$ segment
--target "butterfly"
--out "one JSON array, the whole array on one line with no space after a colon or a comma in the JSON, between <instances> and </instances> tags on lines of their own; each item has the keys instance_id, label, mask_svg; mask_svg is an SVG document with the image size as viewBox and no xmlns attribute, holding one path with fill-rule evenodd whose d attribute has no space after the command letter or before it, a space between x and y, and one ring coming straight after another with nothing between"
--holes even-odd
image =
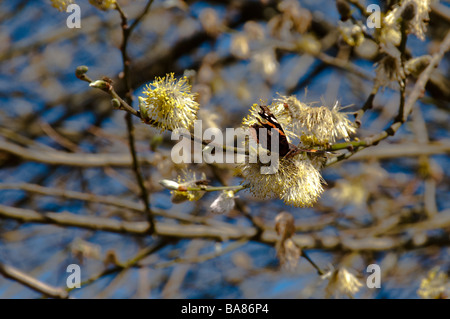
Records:
<instances>
[{"instance_id":1,"label":"butterfly","mask_svg":"<svg viewBox=\"0 0 450 319\"><path fill-rule=\"evenodd\" d=\"M304 152L321 154L325 153L324 151L311 149L302 149L293 144L289 142L285 133L281 125L273 114L267 106L260 105L260 109L261 109L258 113L263 120L263 122L260 118L256 118L259 123L256 123L251 126L251 134L255 140L259 143L261 138L260 134L267 134L266 138L267 144L267 149L271 152L271 139L274 134L272 129L278 133L278 152L280 156L288 158L294 156L300 152ZM265 128L266 130L259 131L260 128Z\"/></svg>"}]
</instances>

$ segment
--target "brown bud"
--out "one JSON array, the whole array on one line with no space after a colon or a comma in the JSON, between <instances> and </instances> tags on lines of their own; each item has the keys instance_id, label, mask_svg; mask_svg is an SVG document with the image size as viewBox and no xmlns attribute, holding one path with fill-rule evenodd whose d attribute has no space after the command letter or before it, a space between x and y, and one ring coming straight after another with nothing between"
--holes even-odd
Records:
<instances>
[{"instance_id":1,"label":"brown bud","mask_svg":"<svg viewBox=\"0 0 450 319\"><path fill-rule=\"evenodd\" d=\"M416 13L416 8L414 3L412 2L405 7L401 15L404 21L409 21L413 19Z\"/></svg>"},{"instance_id":2,"label":"brown bud","mask_svg":"<svg viewBox=\"0 0 450 319\"><path fill-rule=\"evenodd\" d=\"M285 269L290 270L294 270L297 265L302 252L300 248L297 246L293 240L290 238L282 242L278 242L276 246L277 254L281 264Z\"/></svg>"},{"instance_id":3,"label":"brown bud","mask_svg":"<svg viewBox=\"0 0 450 319\"><path fill-rule=\"evenodd\" d=\"M344 0L337 0L336 2L336 6L338 11L341 16L341 20L344 21L348 20L350 18L351 14L351 10L350 6L348 2Z\"/></svg>"},{"instance_id":4,"label":"brown bud","mask_svg":"<svg viewBox=\"0 0 450 319\"><path fill-rule=\"evenodd\" d=\"M291 237L295 232L295 221L293 216L289 213L285 212L281 212L276 216L275 221L275 229L277 233L281 238L281 239L285 239Z\"/></svg>"},{"instance_id":5,"label":"brown bud","mask_svg":"<svg viewBox=\"0 0 450 319\"><path fill-rule=\"evenodd\" d=\"M111 264L113 265L117 265L121 264L119 263L117 255L115 251L111 249L107 251L105 257L103 261L105 267L106 267Z\"/></svg>"},{"instance_id":6,"label":"brown bud","mask_svg":"<svg viewBox=\"0 0 450 319\"><path fill-rule=\"evenodd\" d=\"M106 76L104 76L103 75L102 80L110 84L113 84L113 80L110 78Z\"/></svg>"}]
</instances>

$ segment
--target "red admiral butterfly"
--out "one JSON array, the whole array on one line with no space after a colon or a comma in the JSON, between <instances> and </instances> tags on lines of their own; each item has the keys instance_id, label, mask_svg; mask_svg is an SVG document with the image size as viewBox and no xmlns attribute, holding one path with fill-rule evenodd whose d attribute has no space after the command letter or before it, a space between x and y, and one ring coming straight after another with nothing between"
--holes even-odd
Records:
<instances>
[{"instance_id":1,"label":"red admiral butterfly","mask_svg":"<svg viewBox=\"0 0 450 319\"><path fill-rule=\"evenodd\" d=\"M261 121L258 117L257 119L260 124L256 123L251 126L251 134L259 144L260 142L260 133L265 132L263 131L260 132L259 128L265 128L267 133L266 142L267 140L267 149L271 152L271 138L273 134L272 129L276 130L278 132L279 144L278 142L279 148L278 152L281 157L291 157L301 152L305 152L322 154L325 153L324 151L311 149L301 149L294 145L289 142L285 133L282 127L273 114L267 106L260 105L261 111L257 112L264 121Z\"/></svg>"}]
</instances>

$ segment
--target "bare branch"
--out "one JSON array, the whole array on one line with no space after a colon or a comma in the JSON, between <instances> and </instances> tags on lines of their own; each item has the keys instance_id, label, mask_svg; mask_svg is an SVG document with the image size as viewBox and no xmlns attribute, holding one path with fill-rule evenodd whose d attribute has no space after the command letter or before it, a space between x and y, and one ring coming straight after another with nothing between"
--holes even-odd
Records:
<instances>
[{"instance_id":1,"label":"bare branch","mask_svg":"<svg viewBox=\"0 0 450 319\"><path fill-rule=\"evenodd\" d=\"M38 280L19 270L11 266L0 263L0 272L4 277L15 281L21 284L47 296L52 298L65 299L69 297L69 295L64 289L56 287L51 286Z\"/></svg>"},{"instance_id":2,"label":"bare branch","mask_svg":"<svg viewBox=\"0 0 450 319\"><path fill-rule=\"evenodd\" d=\"M418 248L433 245L448 245L450 241L450 236L424 235L425 239L420 242L412 242L413 238L395 236L355 238L344 233L334 236L318 236L313 233L309 234L296 235L292 237L296 244L305 249L322 249L350 251L379 251L403 248ZM130 222L114 220L106 218L89 216L82 216L69 213L55 213L51 212L41 213L31 210L0 205L0 217L18 220L22 222L51 224L61 226L77 227L86 229L97 230L134 235L144 235L148 234L149 223L145 221L139 222ZM181 225L165 223L158 223L154 234L169 238L201 238L221 241L232 240L252 240L274 246L278 237L274 230L265 230L256 240L257 229L252 227L220 226L192 225ZM431 229L441 228L449 224L450 219L446 218L444 223L435 224L428 221L412 224L416 227Z\"/></svg>"},{"instance_id":3,"label":"bare branch","mask_svg":"<svg viewBox=\"0 0 450 319\"><path fill-rule=\"evenodd\" d=\"M92 154L70 153L59 151L35 150L19 146L19 145L2 140L0 140L0 150L14 155L25 160L33 161L53 165L67 165L77 167L100 167L109 166L130 167L132 163L132 159L130 154L121 153L115 154ZM154 165L152 157L139 157L139 161L143 164Z\"/></svg>"},{"instance_id":4,"label":"bare branch","mask_svg":"<svg viewBox=\"0 0 450 319\"><path fill-rule=\"evenodd\" d=\"M351 150L349 152L333 158L328 161L326 165L329 165L348 158L357 152L367 147L377 144L389 136L393 136L406 120L409 115L412 111L413 107L418 99L424 92L425 86L430 78L432 71L438 66L444 55L450 48L450 32L448 32L445 38L441 43L439 52L433 55L429 64L426 68L420 75L413 89L410 93L408 98L400 108L401 112L394 122L385 130L377 134L370 136L359 141L337 144L333 145L329 150L333 151L346 148Z\"/></svg>"},{"instance_id":5,"label":"bare branch","mask_svg":"<svg viewBox=\"0 0 450 319\"><path fill-rule=\"evenodd\" d=\"M114 206L122 209L126 209L142 213L143 210L143 204L137 203L133 201L118 198L115 196L104 196L86 193L63 189L46 187L34 184L24 183L0 183L0 190L5 189L11 189L22 190L42 195L56 196L68 199L72 199ZM206 224L219 226L223 225L227 225L226 223L211 219L207 217L201 217L180 213L163 211L163 210L154 209L153 213L158 216L179 220L185 222Z\"/></svg>"}]
</instances>

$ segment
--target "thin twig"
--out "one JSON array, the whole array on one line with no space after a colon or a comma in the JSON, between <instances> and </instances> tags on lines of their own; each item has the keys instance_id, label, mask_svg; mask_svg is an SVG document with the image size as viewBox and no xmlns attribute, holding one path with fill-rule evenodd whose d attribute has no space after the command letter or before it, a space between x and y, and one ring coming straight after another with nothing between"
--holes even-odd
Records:
<instances>
[{"instance_id":1,"label":"thin twig","mask_svg":"<svg viewBox=\"0 0 450 319\"><path fill-rule=\"evenodd\" d=\"M291 237L295 243L304 249L326 249L338 251L383 251L402 248L412 249L434 245L445 246L450 244L450 238L447 234L435 233L425 233L423 239L419 242L412 242L412 234L399 237L387 235L383 237L370 237L357 238L348 235L344 232L331 236L322 236L314 232L309 234L298 234ZM83 229L95 230L139 236L148 234L149 223L145 221L139 222L126 222L103 217L85 216L69 213L37 212L32 210L0 205L0 218L11 219L26 223L34 223L67 227L75 227ZM171 238L190 239L195 238L210 239L219 241L232 240L242 240L246 239L274 246L278 238L277 233L271 229L266 229L260 237L256 238L257 229L253 227L239 227L235 225L214 226L165 223L160 222L156 226L155 234L162 237ZM399 225L402 229L415 228L422 230L442 229L450 226L450 213L448 211L435 214L440 218L426 221Z\"/></svg>"},{"instance_id":2,"label":"thin twig","mask_svg":"<svg viewBox=\"0 0 450 319\"><path fill-rule=\"evenodd\" d=\"M432 71L438 66L444 55L450 48L450 33L449 31L441 44L439 52L435 53L431 59L429 64L420 75L413 89L410 93L408 98L400 108L402 112L397 117L391 125L383 131L377 134L368 137L358 141L354 141L346 143L341 143L331 146L327 151L334 151L342 149L348 149L350 151L339 156L334 157L327 161L327 166L348 158L357 152L367 147L378 144L382 140L390 136L394 135L406 120L408 116L412 111L414 105L419 98L423 93L425 89L425 86L430 78Z\"/></svg>"},{"instance_id":3,"label":"thin twig","mask_svg":"<svg viewBox=\"0 0 450 319\"><path fill-rule=\"evenodd\" d=\"M318 274L322 276L323 275L326 273L312 260L306 252L302 249L301 252L301 256L305 258L317 271Z\"/></svg>"},{"instance_id":4,"label":"thin twig","mask_svg":"<svg viewBox=\"0 0 450 319\"><path fill-rule=\"evenodd\" d=\"M104 196L80 192L57 188L46 187L34 184L24 183L11 183L1 184L0 182L0 190L12 189L25 191L41 195L52 196L56 196L68 199L72 199L112 206L137 212L142 212L143 208L143 204L133 201L118 198L114 196ZM155 209L151 211L157 216L178 220L184 222L196 223L219 226L227 225L226 223L216 220L204 217L194 216L188 214L172 212L167 212L167 211Z\"/></svg>"},{"instance_id":5,"label":"thin twig","mask_svg":"<svg viewBox=\"0 0 450 319\"><path fill-rule=\"evenodd\" d=\"M139 22L148 11L153 0L150 0L147 5L144 11L136 21L129 28L127 18L125 14L118 3L116 3L116 8L120 15L122 22L121 24L123 37L122 44L120 48L123 62L123 81L125 89L125 100L129 106L132 104L132 97L130 71L130 59L127 52L127 45L133 30ZM133 168L141 193L141 198L145 205L144 210L150 224L149 233L153 233L155 229L155 221L150 206L149 195L144 183L144 179L140 167L135 146L134 129L131 115L128 111L125 116L127 127L130 152L132 157Z\"/></svg>"},{"instance_id":6,"label":"thin twig","mask_svg":"<svg viewBox=\"0 0 450 319\"><path fill-rule=\"evenodd\" d=\"M0 151L8 153L24 160L33 161L53 165L67 165L77 167L105 167L109 166L122 167L128 167L133 164L130 154L122 153L112 154L114 153L104 154L92 154L70 153L62 151L51 151L26 148L4 140L0 140ZM138 157L139 163L150 165L156 165L152 157L144 157Z\"/></svg>"},{"instance_id":7,"label":"thin twig","mask_svg":"<svg viewBox=\"0 0 450 319\"><path fill-rule=\"evenodd\" d=\"M361 126L362 118L366 111L372 109L373 107L373 102L377 93L379 89L379 84L376 83L376 80L375 83L371 92L369 96L361 109L354 113L355 119L355 124L359 127Z\"/></svg>"},{"instance_id":8,"label":"thin twig","mask_svg":"<svg viewBox=\"0 0 450 319\"><path fill-rule=\"evenodd\" d=\"M13 280L46 296L53 298L63 299L67 299L70 295L63 289L58 287L54 287L42 282L35 278L11 266L0 263L0 273L6 278Z\"/></svg>"},{"instance_id":9,"label":"thin twig","mask_svg":"<svg viewBox=\"0 0 450 319\"><path fill-rule=\"evenodd\" d=\"M360 3L359 0L347 0L348 2L352 4L359 10L362 15L366 17L366 18L370 16L370 13L366 11L366 9L363 4Z\"/></svg>"},{"instance_id":10,"label":"thin twig","mask_svg":"<svg viewBox=\"0 0 450 319\"><path fill-rule=\"evenodd\" d=\"M154 0L149 0L146 6L139 16L135 19L129 28L129 29L130 34L142 19L148 12Z\"/></svg>"},{"instance_id":11,"label":"thin twig","mask_svg":"<svg viewBox=\"0 0 450 319\"><path fill-rule=\"evenodd\" d=\"M117 265L113 267L108 268L97 274L91 277L85 281L80 284L82 288L91 284L95 282L99 279L107 275L128 270L129 268L133 267L140 261L144 258L151 254L152 254L166 246L170 242L166 240L160 240L154 244L141 250L132 258L123 264ZM69 288L66 290L70 291L73 290Z\"/></svg>"},{"instance_id":12,"label":"thin twig","mask_svg":"<svg viewBox=\"0 0 450 319\"><path fill-rule=\"evenodd\" d=\"M201 263L215 258L237 249L248 243L248 239L241 239L243 240L238 240L231 243L227 244L226 248L220 250L216 250L210 253L208 253L194 257L188 258L190 257L180 257L173 259L169 261L152 264L144 265L156 269L166 268L178 264L188 264Z\"/></svg>"}]
</instances>

